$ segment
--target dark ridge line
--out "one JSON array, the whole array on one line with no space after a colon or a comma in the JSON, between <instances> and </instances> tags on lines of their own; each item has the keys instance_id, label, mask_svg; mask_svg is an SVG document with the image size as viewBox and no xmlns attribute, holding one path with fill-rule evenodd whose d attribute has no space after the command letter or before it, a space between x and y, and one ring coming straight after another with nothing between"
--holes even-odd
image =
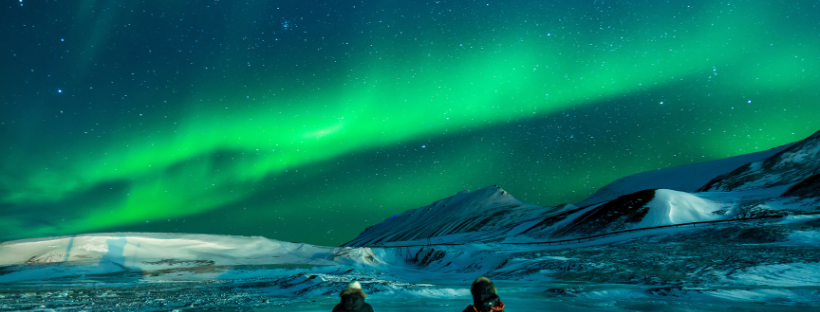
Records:
<instances>
[{"instance_id":1,"label":"dark ridge line","mask_svg":"<svg viewBox=\"0 0 820 312\"><path fill-rule=\"evenodd\" d=\"M538 242L527 242L517 243L513 242L509 243L498 243L496 244L509 245L534 245L547 244L548 246L555 243L560 245L565 242L575 242L579 243L583 240L589 241L598 238L625 233L663 228L676 227L691 225L695 227L699 224L713 224L723 222L731 222L766 219L778 218L782 219L787 216L766 216L762 217L737 219L732 219L709 221L704 221L676 224L642 228L632 229L613 232L584 237L554 241ZM482 242L463 243L444 243L420 245L385 246L356 246L358 247L381 248L398 248L415 247L438 246L461 246L473 243L481 243L486 244L486 242ZM812 213L805 213L799 215L813 215L820 214L820 212L816 212Z\"/></svg>"},{"instance_id":2,"label":"dark ridge line","mask_svg":"<svg viewBox=\"0 0 820 312\"><path fill-rule=\"evenodd\" d=\"M512 229L525 223L535 220L535 218L523 221L502 227L501 229L505 229L507 228ZM353 242L359 238L363 234L367 231L367 229L361 233L359 237L355 238L354 239L339 246L340 247L369 247L369 245L353 246L344 246ZM607 202L607 200L597 202L580 207L572 210L578 211L596 205ZM452 245L462 245L468 243L463 243L461 244L449 244ZM522 231L522 233L529 231L529 229ZM375 239L370 239L367 241L372 241ZM439 245L447 245L445 244L436 244ZM542 206L545 207L550 207L548 206ZM423 246L428 246L427 244ZM374 226L369 227L368 229ZM552 206L555 207L557 206Z\"/></svg>"}]
</instances>

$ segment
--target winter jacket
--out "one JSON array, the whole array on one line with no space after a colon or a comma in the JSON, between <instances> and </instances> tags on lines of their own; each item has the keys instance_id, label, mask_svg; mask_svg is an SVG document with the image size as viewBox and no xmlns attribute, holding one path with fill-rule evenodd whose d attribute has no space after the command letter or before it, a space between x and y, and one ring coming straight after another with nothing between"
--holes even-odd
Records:
<instances>
[{"instance_id":1,"label":"winter jacket","mask_svg":"<svg viewBox=\"0 0 820 312\"><path fill-rule=\"evenodd\" d=\"M475 305L470 305L465 308L462 312L503 312L504 307L504 303L500 301L500 299L496 296L493 298L489 298L485 301L477 309Z\"/></svg>"},{"instance_id":2,"label":"winter jacket","mask_svg":"<svg viewBox=\"0 0 820 312\"><path fill-rule=\"evenodd\" d=\"M335 306L332 312L374 312L373 308L369 304L364 302L366 295L361 289L354 289L350 288L344 290L341 294L341 302Z\"/></svg>"},{"instance_id":3,"label":"winter jacket","mask_svg":"<svg viewBox=\"0 0 820 312\"><path fill-rule=\"evenodd\" d=\"M473 298L473 305L468 306L463 312L503 312L504 306L497 294L497 291L494 284L490 280L485 277L480 277L474 281L471 287L470 291Z\"/></svg>"}]
</instances>

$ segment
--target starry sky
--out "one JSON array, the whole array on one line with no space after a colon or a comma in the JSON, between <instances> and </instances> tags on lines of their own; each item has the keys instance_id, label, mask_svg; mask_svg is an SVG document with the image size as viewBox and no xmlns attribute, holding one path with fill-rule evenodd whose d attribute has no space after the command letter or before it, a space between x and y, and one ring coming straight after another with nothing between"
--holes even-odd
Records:
<instances>
[{"instance_id":1,"label":"starry sky","mask_svg":"<svg viewBox=\"0 0 820 312\"><path fill-rule=\"evenodd\" d=\"M339 246L376 222L462 191L497 184L523 201L547 206L578 202L613 180L639 172L746 154L801 140L820 128L820 1L610 1L606 0L430 1L237 1L115 0L45 1L5 0L0 8L0 212L0 240L96 232L135 231L259 235L274 239Z\"/></svg>"}]
</instances>

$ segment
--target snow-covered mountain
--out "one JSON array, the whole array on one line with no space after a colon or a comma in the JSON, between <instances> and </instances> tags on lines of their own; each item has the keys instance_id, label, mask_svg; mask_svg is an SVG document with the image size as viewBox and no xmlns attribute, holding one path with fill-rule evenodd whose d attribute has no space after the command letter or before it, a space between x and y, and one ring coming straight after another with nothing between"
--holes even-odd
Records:
<instances>
[{"instance_id":1,"label":"snow-covered mountain","mask_svg":"<svg viewBox=\"0 0 820 312\"><path fill-rule=\"evenodd\" d=\"M425 207L407 211L369 228L344 246L364 246L483 242L525 242L585 237L600 234L642 228L686 223L766 216L775 216L806 212L806 203L814 201L818 197L816 175L820 173L820 131L802 141L761 152L714 161L636 174L613 182L578 204L555 207L543 207L524 203L496 186L484 188L475 192L464 191ZM772 202L782 195L800 198L796 200Z\"/></svg>"},{"instance_id":2,"label":"snow-covered mountain","mask_svg":"<svg viewBox=\"0 0 820 312\"><path fill-rule=\"evenodd\" d=\"M788 197L793 197L820 199L820 174L817 174L810 177L790 187L787 191L783 193L783 196Z\"/></svg>"},{"instance_id":3,"label":"snow-covered mountain","mask_svg":"<svg viewBox=\"0 0 820 312\"><path fill-rule=\"evenodd\" d=\"M259 237L193 234L149 233L105 233L38 239L26 239L0 244L0 283L19 281L64 278L75 278L81 275L117 275L133 273L157 273L163 280L178 278L185 279L190 278L192 268L197 268L198 278L217 278L239 266L265 265L271 267L296 264L307 266L344 266L375 265L380 262L368 248L357 249L324 247L277 241ZM71 263L70 267L56 266L61 263Z\"/></svg>"},{"instance_id":4,"label":"snow-covered mountain","mask_svg":"<svg viewBox=\"0 0 820 312\"><path fill-rule=\"evenodd\" d=\"M701 163L691 164L657 170L642 172L619 179L597 190L594 194L575 205L581 207L614 199L621 196L648 189L667 189L685 192L694 192L708 182L720 175L728 173L746 164L764 160L794 145L790 143L764 151Z\"/></svg>"},{"instance_id":5,"label":"snow-covered mountain","mask_svg":"<svg viewBox=\"0 0 820 312\"><path fill-rule=\"evenodd\" d=\"M496 235L507 232L523 221L557 213L568 207L546 207L524 203L497 186L490 186L473 192L467 191L462 191L453 196L435 202L427 206L406 211L400 215L396 215L378 224L368 228L358 237L342 246L356 246L379 245L398 241L405 242L421 240L434 237L441 237L450 235L451 241L464 238L453 234L459 234L477 232L492 232ZM418 241L423 244L428 242Z\"/></svg>"},{"instance_id":6,"label":"snow-covered mountain","mask_svg":"<svg viewBox=\"0 0 820 312\"><path fill-rule=\"evenodd\" d=\"M731 191L764 188L796 183L803 181L814 175L820 174L820 130L813 135L762 161L751 162L729 173L718 176L699 189L699 191Z\"/></svg>"},{"instance_id":7,"label":"snow-covered mountain","mask_svg":"<svg viewBox=\"0 0 820 312\"><path fill-rule=\"evenodd\" d=\"M362 279L370 291L400 291L410 285L383 274L374 274L374 270L386 271L387 264L369 248L345 248L316 246L272 240L262 237L164 233L102 233L0 242L0 311L89 311L96 310L151 311L180 309L225 308L239 309L263 306L272 307L314 301L318 298L332 298L351 281ZM428 295L436 295L423 286L412 290Z\"/></svg>"},{"instance_id":8,"label":"snow-covered mountain","mask_svg":"<svg viewBox=\"0 0 820 312\"><path fill-rule=\"evenodd\" d=\"M732 213L721 203L695 196L688 193L662 189L649 189L619 197L603 204L587 208L581 208L566 212L560 215L547 218L522 233L526 235L538 238L555 238L582 237L605 233L634 229L695 222L719 220L731 217Z\"/></svg>"}]
</instances>

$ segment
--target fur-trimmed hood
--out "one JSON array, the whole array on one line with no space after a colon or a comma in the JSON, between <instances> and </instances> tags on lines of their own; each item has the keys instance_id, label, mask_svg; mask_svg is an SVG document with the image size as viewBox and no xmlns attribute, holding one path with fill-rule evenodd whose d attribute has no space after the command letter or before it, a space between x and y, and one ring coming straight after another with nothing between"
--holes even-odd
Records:
<instances>
[{"instance_id":1,"label":"fur-trimmed hood","mask_svg":"<svg viewBox=\"0 0 820 312\"><path fill-rule=\"evenodd\" d=\"M363 298L367 298L367 294L361 289L355 288L346 288L348 289L344 289L340 294L339 297L345 297L343 296L354 294L359 296Z\"/></svg>"}]
</instances>

